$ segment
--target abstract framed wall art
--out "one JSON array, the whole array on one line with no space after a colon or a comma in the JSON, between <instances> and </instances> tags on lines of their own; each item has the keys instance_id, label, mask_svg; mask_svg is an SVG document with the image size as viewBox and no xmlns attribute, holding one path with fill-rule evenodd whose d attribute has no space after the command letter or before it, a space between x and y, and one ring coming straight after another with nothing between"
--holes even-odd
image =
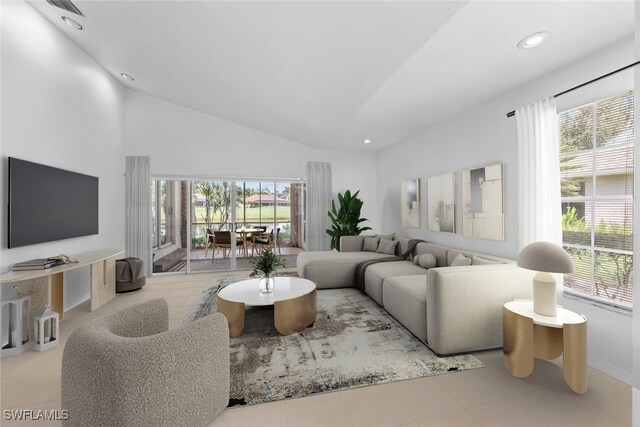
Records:
<instances>
[{"instance_id":1,"label":"abstract framed wall art","mask_svg":"<svg viewBox=\"0 0 640 427\"><path fill-rule=\"evenodd\" d=\"M455 220L455 172L438 175L427 179L427 205L428 213L427 217L428 224L427 228L430 231L456 233Z\"/></svg>"},{"instance_id":2,"label":"abstract framed wall art","mask_svg":"<svg viewBox=\"0 0 640 427\"><path fill-rule=\"evenodd\" d=\"M462 172L462 231L464 236L492 240L504 240L503 184L503 167L502 162L480 168L467 170Z\"/></svg>"},{"instance_id":3,"label":"abstract framed wall art","mask_svg":"<svg viewBox=\"0 0 640 427\"><path fill-rule=\"evenodd\" d=\"M403 227L416 228L420 228L420 201L419 178L403 181L401 182L401 224Z\"/></svg>"}]
</instances>

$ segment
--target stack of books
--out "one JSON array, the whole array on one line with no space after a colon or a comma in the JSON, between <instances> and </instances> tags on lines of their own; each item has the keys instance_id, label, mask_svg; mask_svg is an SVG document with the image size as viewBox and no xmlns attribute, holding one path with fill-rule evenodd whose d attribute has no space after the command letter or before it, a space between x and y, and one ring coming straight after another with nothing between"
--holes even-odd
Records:
<instances>
[{"instance_id":1,"label":"stack of books","mask_svg":"<svg viewBox=\"0 0 640 427\"><path fill-rule=\"evenodd\" d=\"M42 270L50 268L59 265L63 263L60 259L49 259L45 258L43 259L36 259L28 261L17 263L13 265L13 271L38 270Z\"/></svg>"}]
</instances>

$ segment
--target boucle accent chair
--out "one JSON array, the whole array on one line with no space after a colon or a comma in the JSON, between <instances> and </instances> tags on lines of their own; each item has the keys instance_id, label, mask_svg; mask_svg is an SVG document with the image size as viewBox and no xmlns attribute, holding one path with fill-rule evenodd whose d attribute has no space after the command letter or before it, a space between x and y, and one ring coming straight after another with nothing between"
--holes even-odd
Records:
<instances>
[{"instance_id":1,"label":"boucle accent chair","mask_svg":"<svg viewBox=\"0 0 640 427\"><path fill-rule=\"evenodd\" d=\"M230 376L229 339L228 324L224 315L218 313L207 316L168 331L168 306L164 299L156 299L128 307L118 312L95 319L77 329L69 338L64 349L62 364L61 406L68 411L69 419L62 422L66 426L205 426L226 408L229 400Z\"/></svg>"}]
</instances>

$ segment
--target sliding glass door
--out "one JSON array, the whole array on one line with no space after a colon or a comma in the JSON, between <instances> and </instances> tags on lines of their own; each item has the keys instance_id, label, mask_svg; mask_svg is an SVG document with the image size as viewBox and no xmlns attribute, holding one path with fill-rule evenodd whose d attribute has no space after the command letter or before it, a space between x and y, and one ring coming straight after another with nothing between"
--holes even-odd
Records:
<instances>
[{"instance_id":1,"label":"sliding glass door","mask_svg":"<svg viewBox=\"0 0 640 427\"><path fill-rule=\"evenodd\" d=\"M284 259L286 267L294 267L297 254L302 248L304 241L304 183L257 181L237 181L236 185L238 197L238 204L237 215L239 227L251 230L258 228L263 229L263 233L253 231L249 233L242 233L249 238L248 247L252 253L268 244ZM257 246L256 241L262 243Z\"/></svg>"},{"instance_id":2,"label":"sliding glass door","mask_svg":"<svg viewBox=\"0 0 640 427\"><path fill-rule=\"evenodd\" d=\"M236 268L235 258L238 244L235 233L236 211L232 208L233 202L238 199L234 196L235 182L223 180L192 180L191 185L192 202L191 207L191 230L192 242L190 254L190 271L212 271L231 270Z\"/></svg>"},{"instance_id":3,"label":"sliding glass door","mask_svg":"<svg viewBox=\"0 0 640 427\"><path fill-rule=\"evenodd\" d=\"M304 182L249 181L203 178L180 180L152 179L152 209L155 273L246 270L251 268L249 258L265 247L270 246L283 257L288 267L294 267L297 254L303 250L305 225L304 204Z\"/></svg>"},{"instance_id":4,"label":"sliding glass door","mask_svg":"<svg viewBox=\"0 0 640 427\"><path fill-rule=\"evenodd\" d=\"M187 271L187 219L188 211L184 202L187 192L187 181L160 179L152 179L151 187L152 238L153 260L153 273L182 272Z\"/></svg>"}]
</instances>

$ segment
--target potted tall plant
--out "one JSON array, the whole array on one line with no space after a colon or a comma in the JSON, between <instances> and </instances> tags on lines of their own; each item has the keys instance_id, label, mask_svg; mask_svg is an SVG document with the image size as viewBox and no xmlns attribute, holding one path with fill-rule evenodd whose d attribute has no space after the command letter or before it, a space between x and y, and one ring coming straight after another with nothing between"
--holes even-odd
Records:
<instances>
[{"instance_id":1,"label":"potted tall plant","mask_svg":"<svg viewBox=\"0 0 640 427\"><path fill-rule=\"evenodd\" d=\"M362 200L358 198L359 190L352 194L348 189L344 194L338 193L338 200L340 205L339 209L336 209L335 200L332 200L332 210L328 214L332 222L332 228L325 231L331 236L331 249L340 250L340 238L343 236L360 235L362 231L371 230L371 227L358 227L363 222L368 221L368 219L360 217L361 209L363 204Z\"/></svg>"},{"instance_id":2,"label":"potted tall plant","mask_svg":"<svg viewBox=\"0 0 640 427\"><path fill-rule=\"evenodd\" d=\"M273 276L277 268L285 267L284 260L276 255L270 246L269 246L261 250L259 256L250 258L249 262L253 265L253 269L249 276L254 277L258 275L262 275L259 281L260 285L260 291L263 293L271 293L274 289L274 280Z\"/></svg>"}]
</instances>

